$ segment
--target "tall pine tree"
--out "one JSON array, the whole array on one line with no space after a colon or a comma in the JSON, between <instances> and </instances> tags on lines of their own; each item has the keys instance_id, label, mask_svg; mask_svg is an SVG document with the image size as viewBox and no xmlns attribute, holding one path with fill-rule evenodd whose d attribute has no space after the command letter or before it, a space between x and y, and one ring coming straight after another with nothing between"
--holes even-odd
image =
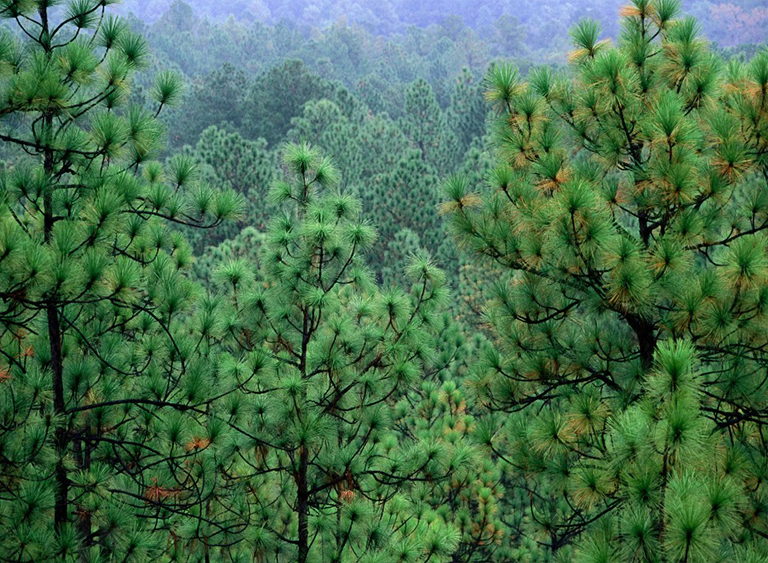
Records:
<instances>
[{"instance_id":1,"label":"tall pine tree","mask_svg":"<svg viewBox=\"0 0 768 563\"><path fill-rule=\"evenodd\" d=\"M132 74L147 61L146 45L122 20L106 14L109 0L78 0L67 2L5 0L0 5L0 12L10 26L0 35L0 138L15 159L0 177L0 558L5 561L154 561L164 549L170 531L187 517L199 519L203 477L194 461L198 451L193 438L207 425L205 402L198 394L208 374L208 367L195 361L195 339L185 323L195 291L182 273L192 260L189 249L180 234L168 228L171 223L210 227L237 213L239 198L194 184L194 169L188 158L173 158L166 168L151 160L161 146L163 131L154 117L178 98L178 79L167 73L160 74L154 92L155 112L126 106Z\"/></svg>"},{"instance_id":2,"label":"tall pine tree","mask_svg":"<svg viewBox=\"0 0 768 563\"><path fill-rule=\"evenodd\" d=\"M447 206L461 241L508 272L493 288L495 299L487 311L502 350L490 356L475 385L490 409L511 414L503 427L487 443L514 468L518 486L530 491L526 509L530 530L539 530L538 540L564 560L572 560L572 543L598 527L603 537L578 552L580 561L708 561L733 559L740 551L757 558L766 533L764 461L768 452L762 438L768 422L766 303L768 284L766 254L768 154L768 56L764 52L748 64L720 61L708 50L694 19L677 19L678 3L670 0L636 0L623 10L623 30L616 47L601 39L598 24L586 20L574 27L570 76L555 76L549 68L534 69L524 84L510 64L497 64L489 71L487 95L499 114L495 137L500 160L487 190L475 193L461 177L449 181ZM692 361L683 359L694 352L701 363L690 376ZM669 389L659 396L659 369ZM669 365L670 348L682 356Z\"/></svg>"},{"instance_id":3,"label":"tall pine tree","mask_svg":"<svg viewBox=\"0 0 768 563\"><path fill-rule=\"evenodd\" d=\"M224 412L235 429L224 471L229 487L239 493L221 500L222 512L245 515L248 529L236 549L254 552L264 561L440 561L451 555L458 541L452 522L430 512L430 517L418 517L406 485L415 481L440 482L468 462L469 449L432 436L428 441L400 435L391 427L391 408L418 380L432 355L433 329L430 320L445 302L444 275L425 258L414 260L407 272L414 289L410 294L396 288L381 293L365 267L363 256L376 238L373 229L360 219L361 202L335 188L339 175L330 160L306 143L286 145L283 158L288 177L274 186L273 194L286 211L272 221L261 256L257 282L254 264L242 259L223 264L217 276L227 292L210 308L219 308L225 318L218 335L224 348L210 361L229 368L222 369L220 385L241 390Z\"/></svg>"}]
</instances>

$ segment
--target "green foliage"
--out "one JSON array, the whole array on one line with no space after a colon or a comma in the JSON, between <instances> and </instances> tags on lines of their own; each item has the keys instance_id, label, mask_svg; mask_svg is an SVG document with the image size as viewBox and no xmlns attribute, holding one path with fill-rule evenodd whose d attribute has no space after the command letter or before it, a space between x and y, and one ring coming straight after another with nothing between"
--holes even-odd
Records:
<instances>
[{"instance_id":1,"label":"green foliage","mask_svg":"<svg viewBox=\"0 0 768 563\"><path fill-rule=\"evenodd\" d=\"M249 80L243 71L229 64L225 64L214 72L202 77L197 76L185 91L183 107L169 115L169 140L172 145L178 147L184 144L194 144L203 131L210 126L221 126L240 130L243 126L245 101L249 88Z\"/></svg>"},{"instance_id":2,"label":"green foliage","mask_svg":"<svg viewBox=\"0 0 768 563\"><path fill-rule=\"evenodd\" d=\"M241 525L266 534L253 539L247 531L236 548L222 548L228 555L254 553L265 560L338 561L352 557L378 561L445 561L459 544L451 519L437 512L425 512L418 508L426 491L418 483L427 480L436 484L446 481L467 453L440 435L401 437L392 424L390 410L398 399L417 385L420 375L432 365L432 342L436 335L430 320L445 302L444 275L426 258L415 259L407 271L414 290L408 294L396 288L379 292L360 259L375 239L374 231L360 219L360 202L337 189L338 173L331 161L307 143L287 145L282 152L286 179L276 183L272 191L273 200L283 203L284 213L271 222L258 262L240 259L222 264L216 275L225 294L216 306L224 317L218 335L222 348L211 347L212 362L228 366L221 384L241 390L236 403L227 409L230 423L243 434L227 448L233 457L226 464L224 490L240 491L234 496L219 495L216 513L249 516ZM275 542L283 547L271 554Z\"/></svg>"},{"instance_id":3,"label":"green foliage","mask_svg":"<svg viewBox=\"0 0 768 563\"><path fill-rule=\"evenodd\" d=\"M357 108L348 115L337 103L330 100L307 102L302 115L292 120L292 127L286 136L290 141L295 142L310 139L327 154L334 155L334 159L345 172L344 183L361 191L367 191L366 185L373 176L387 172L397 163L401 152L408 148L408 140L394 122L385 116L374 116Z\"/></svg>"},{"instance_id":4,"label":"green foliage","mask_svg":"<svg viewBox=\"0 0 768 563\"><path fill-rule=\"evenodd\" d=\"M484 448L483 434L488 422L477 414L476 406L467 395L464 384L465 378L475 360L475 356L489 346L483 337L467 338L464 329L446 313L431 319L437 337L432 341L435 353L427 365L422 381L401 399L394 407L395 426L405 435L414 436L427 443L445 440L454 451L455 458L450 468L451 479L417 484L411 490L426 507L454 525L460 533L458 545L452 555L453 561L501 560L509 555L507 548L507 530L501 510L505 492L501 483L503 468Z\"/></svg>"},{"instance_id":5,"label":"green foliage","mask_svg":"<svg viewBox=\"0 0 768 563\"><path fill-rule=\"evenodd\" d=\"M380 244L389 250L367 256L369 263L379 278L387 284L401 276L407 255L422 246L438 259L439 263L452 273L457 261L456 251L446 234L439 213L438 174L455 168L458 164L456 139L448 121L448 117L478 127L477 119L482 115L460 105L463 92L456 95L456 107L444 113L437 105L426 83L421 83L429 94L425 106L435 121L421 129L419 115L408 110L409 121L398 124L384 116L374 116L356 110L348 117L337 104L327 100L307 103L302 116L294 119L288 137L295 141L311 138L329 154L339 155L334 159L350 172L345 177L346 183L356 191L362 199L364 216L380 225ZM443 169L436 169L408 133L428 142L429 158L443 163ZM417 104L417 89L411 92L412 103ZM454 139L454 144L440 143L443 138Z\"/></svg>"},{"instance_id":6,"label":"green foliage","mask_svg":"<svg viewBox=\"0 0 768 563\"><path fill-rule=\"evenodd\" d=\"M236 238L241 229L249 227L263 232L275 209L268 201L268 192L277 168L277 157L275 152L268 149L265 140L251 141L243 138L237 133L231 133L212 125L203 132L194 148L187 147L186 152L197 165L197 171L203 183L229 190L242 196L245 204L240 218L206 230L194 229L188 230L188 237L196 255L202 254L205 248Z\"/></svg>"},{"instance_id":7,"label":"green foliage","mask_svg":"<svg viewBox=\"0 0 768 563\"><path fill-rule=\"evenodd\" d=\"M391 241L403 229L408 228L418 237L422 246L430 253L437 254L445 238L439 214L438 206L440 201L439 186L434 168L422 158L422 153L415 149L408 149L392 169L375 177L372 184L364 194L364 211L370 216L379 218L382 240Z\"/></svg>"},{"instance_id":8,"label":"green foliage","mask_svg":"<svg viewBox=\"0 0 768 563\"><path fill-rule=\"evenodd\" d=\"M636 0L622 11L622 31L612 45L595 19L574 26L569 70L489 61L512 52L554 62L563 50L575 7L544 2L530 15L504 0L472 12L472 29L455 16L383 38L365 29L396 18L386 2L361 17L361 2L348 5L358 28L341 21L320 29L328 3L305 7L310 28L202 20L180 0L152 26L110 15L111 0L0 1L0 187L0 562L56 562L481 563L764 561L766 557L766 306L767 300L768 54L754 50L726 62L708 50L694 19L679 19L675 0ZM236 9L268 21L286 8L278 0L211 6L217 16ZM440 2L412 7L413 18L429 23L448 7ZM164 123L179 154L166 151ZM544 37L550 53L535 52Z\"/></svg>"},{"instance_id":9,"label":"green foliage","mask_svg":"<svg viewBox=\"0 0 768 563\"><path fill-rule=\"evenodd\" d=\"M431 88L425 80L419 79L408 87L405 94L405 116L401 127L406 135L420 152L422 160L439 169L450 167L449 163L458 157L458 141L455 135L447 125L442 111L436 100Z\"/></svg>"},{"instance_id":10,"label":"green foliage","mask_svg":"<svg viewBox=\"0 0 768 563\"><path fill-rule=\"evenodd\" d=\"M456 80L447 115L447 119L459 143L459 154L463 156L475 140L483 137L486 130L486 117L488 113L488 109L483 99L483 94L481 85L477 83L469 70L465 68Z\"/></svg>"},{"instance_id":11,"label":"green foliage","mask_svg":"<svg viewBox=\"0 0 768 563\"><path fill-rule=\"evenodd\" d=\"M728 438L705 416L703 379L693 373L694 345L685 341L659 344L656 356L657 368L643 382L646 399L631 406L613 421L607 435L606 465L597 468L577 466L572 493L574 499L581 507L599 503L608 493L625 500L611 510L611 518L602 529L592 531L581 544L575 560L590 561L596 553L606 553L626 561L668 560L709 561L732 557L734 544L744 540L743 519L748 489L730 466ZM601 411L582 401L573 422L576 432L594 431L595 422L584 415Z\"/></svg>"},{"instance_id":12,"label":"green foliage","mask_svg":"<svg viewBox=\"0 0 768 563\"><path fill-rule=\"evenodd\" d=\"M487 96L499 114L494 137L499 160L486 191L475 193L470 183L454 179L447 188L454 229L465 246L506 273L487 287L494 300L484 308L502 352L489 355L474 384L482 401L492 410L512 413L491 443L510 465L514 484L536 496L516 508L528 512L519 524L564 561L709 561L734 559L742 544L759 550L766 524L762 512L749 508L762 504L761 461L768 453L758 437L764 431L767 400L762 378L768 361L764 327L766 190L766 60L761 54L747 64L733 61L725 65L709 52L692 19L675 19L676 3L638 0L623 10L623 33L616 47L600 40L599 27L587 21L573 29L572 75L559 76L544 68L531 73L525 84L503 63L489 70ZM702 362L693 369L693 354Z\"/></svg>"},{"instance_id":13,"label":"green foliage","mask_svg":"<svg viewBox=\"0 0 768 563\"><path fill-rule=\"evenodd\" d=\"M406 267L412 258L423 252L418 235L406 227L395 233L391 241L387 244L384 254L385 258L383 262L381 273L383 287L397 286L401 287L405 286L405 279Z\"/></svg>"},{"instance_id":14,"label":"green foliage","mask_svg":"<svg viewBox=\"0 0 768 563\"><path fill-rule=\"evenodd\" d=\"M221 265L228 263L238 264L243 261L256 262L260 248L264 245L265 233L249 226L240 231L234 237L228 238L217 245L209 245L201 255L195 257L192 267L193 277L206 287L214 287L216 272Z\"/></svg>"},{"instance_id":15,"label":"green foliage","mask_svg":"<svg viewBox=\"0 0 768 563\"><path fill-rule=\"evenodd\" d=\"M0 174L0 526L0 559L7 561L153 561L163 556L170 533L203 519L201 505L211 486L206 458L193 445L215 425L207 410L214 370L196 357L193 307L198 291L183 274L193 260L188 244L169 227L172 223L208 228L239 214L239 196L196 184L194 165L186 158L172 158L166 167L152 160L162 148L163 131L151 112L126 105L133 73L147 62L146 44L118 20L104 15L109 2L73 1L56 10L53 2L3 2L3 15L12 18L9 24L35 30L19 40L2 30L3 67L0 136L13 160ZM156 112L175 100L178 80L165 73L158 78Z\"/></svg>"},{"instance_id":16,"label":"green foliage","mask_svg":"<svg viewBox=\"0 0 768 563\"><path fill-rule=\"evenodd\" d=\"M333 85L310 72L303 62L298 60L289 60L281 65L272 68L256 79L245 102L245 128L249 131L252 138L263 137L271 144L281 141L288 130L292 118L300 114L305 103L314 100L333 97Z\"/></svg>"}]
</instances>

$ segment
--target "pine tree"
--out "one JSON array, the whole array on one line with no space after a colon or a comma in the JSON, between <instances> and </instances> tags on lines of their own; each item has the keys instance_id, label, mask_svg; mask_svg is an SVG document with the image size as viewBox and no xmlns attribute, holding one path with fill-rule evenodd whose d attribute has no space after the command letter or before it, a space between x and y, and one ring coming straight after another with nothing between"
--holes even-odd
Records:
<instances>
[{"instance_id":1,"label":"pine tree","mask_svg":"<svg viewBox=\"0 0 768 563\"><path fill-rule=\"evenodd\" d=\"M397 435L390 427L389 409L418 378L431 355L431 318L446 299L443 276L427 259L416 260L408 269L414 292L407 294L396 288L381 293L373 283L361 257L376 237L372 228L360 220L361 205L355 198L334 189L339 175L330 160L306 143L287 145L283 156L287 179L276 184L273 194L287 211L272 221L257 269L262 281L255 282L253 265L242 259L223 264L217 275L226 290L226 300L210 306L224 312L219 338L226 350L210 361L223 366L220 383L224 388L237 387L242 393L223 412L238 430L229 447L232 456L223 468L229 486L238 493L222 500L227 512L247 515L247 529L237 548L267 561L441 561L457 547L452 523L440 518L414 518L403 485L415 479L440 482L461 464L466 452L434 440L425 443Z\"/></svg>"},{"instance_id":2,"label":"pine tree","mask_svg":"<svg viewBox=\"0 0 768 563\"><path fill-rule=\"evenodd\" d=\"M379 221L382 241L391 242L401 230L408 228L418 236L421 244L429 253L437 255L446 239L445 232L439 213L440 196L438 179L434 168L422 160L420 151L410 149L405 151L393 168L373 178L363 195L364 210L367 217L374 217ZM380 260L374 266L379 272L385 260ZM445 267L450 267L448 261L440 257L440 264Z\"/></svg>"},{"instance_id":3,"label":"pine tree","mask_svg":"<svg viewBox=\"0 0 768 563\"><path fill-rule=\"evenodd\" d=\"M454 132L448 125L447 121L431 87L424 79L418 79L407 88L405 95L404 115L401 127L406 135L420 152L422 160L441 170L454 170L459 148L459 142Z\"/></svg>"},{"instance_id":4,"label":"pine tree","mask_svg":"<svg viewBox=\"0 0 768 563\"><path fill-rule=\"evenodd\" d=\"M287 135L288 141L297 143L309 139L326 154L331 156L339 167L345 171L345 183L364 194L371 177L390 171L397 163L402 153L408 149L409 142L395 122L385 116L374 116L360 106L347 113L337 102L325 99L306 103L302 116L292 119L292 128Z\"/></svg>"},{"instance_id":5,"label":"pine tree","mask_svg":"<svg viewBox=\"0 0 768 563\"><path fill-rule=\"evenodd\" d=\"M474 141L483 137L486 130L486 120L489 110L483 98L482 82L477 80L466 67L455 81L454 89L451 98L451 103L446 113L446 120L453 131L459 143L459 154L463 155L471 146Z\"/></svg>"},{"instance_id":6,"label":"pine tree","mask_svg":"<svg viewBox=\"0 0 768 563\"><path fill-rule=\"evenodd\" d=\"M747 503L743 469L730 448L726 437L706 415L702 407L706 404L704 382L694 370L695 351L691 342L660 342L656 354L656 367L644 381L643 398L614 419L605 437L607 464L601 466L583 465L577 469L569 493L578 507L590 507L610 492L613 497L609 520L594 529L581 541L575 560L590 561L606 556L625 561L673 561L706 562L744 556L757 545L763 546L754 555L765 554L764 540L750 546L750 533L742 527ZM578 433L596 432L595 421L584 417L573 417L573 430ZM746 545L734 553L734 545Z\"/></svg>"},{"instance_id":7,"label":"pine tree","mask_svg":"<svg viewBox=\"0 0 768 563\"><path fill-rule=\"evenodd\" d=\"M268 192L277 168L277 152L268 149L263 138L253 141L245 139L238 133L211 126L203 131L194 148L186 147L184 152L196 163L200 181L219 188L233 191L243 196L246 205L238 222L227 222L213 229L188 229L186 233L196 255L202 254L207 246L215 246L229 239L234 239L242 229L249 227L264 231L271 215L275 210L267 201Z\"/></svg>"},{"instance_id":8,"label":"pine tree","mask_svg":"<svg viewBox=\"0 0 768 563\"><path fill-rule=\"evenodd\" d=\"M357 114L347 117L339 105L327 99L308 102L304 107L302 114L291 121L292 126L287 135L287 141L297 143L311 139L314 145L324 153L333 157L335 164L345 171L345 179L348 184L357 185L360 180L361 169L366 165L376 167L379 160L386 155L386 150L369 155L367 162L363 159L361 137L367 124L362 120L363 115ZM385 142L392 139L381 139Z\"/></svg>"},{"instance_id":9,"label":"pine tree","mask_svg":"<svg viewBox=\"0 0 768 563\"><path fill-rule=\"evenodd\" d=\"M454 320L449 313L444 313L433 320L435 335L431 343L435 353L424 371L421 383L400 399L394 408L394 424L402 436L416 436L422 441L444 441L457 450L468 452L466 462L452 472L450 479L416 483L409 492L423 503L426 514L433 512L452 524L460 533L458 545L451 557L452 562L500 561L510 554L507 550L507 531L500 512L505 491L502 483L504 466L485 451L482 439L488 426L485 415L468 395L466 381L474 359L488 344L481 334L469 339L464 328Z\"/></svg>"},{"instance_id":10,"label":"pine tree","mask_svg":"<svg viewBox=\"0 0 768 563\"><path fill-rule=\"evenodd\" d=\"M0 560L25 562L62 561L148 561L157 559L174 529L189 518L198 520L204 477L196 462L198 447L190 445L209 423L202 392L210 370L195 359L195 337L186 324L196 291L182 274L192 261L189 247L170 223L211 227L238 213L238 197L195 185L193 167L187 158L172 158L166 168L150 159L160 151L163 131L154 117L178 98L179 80L165 72L157 78L154 113L125 105L133 73L147 61L147 46L120 19L107 15L108 0L77 0L55 7L59 2L5 0L0 5L0 12L17 34L4 29L0 38L0 137L13 159L0 176L0 499Z\"/></svg>"},{"instance_id":11,"label":"pine tree","mask_svg":"<svg viewBox=\"0 0 768 563\"><path fill-rule=\"evenodd\" d=\"M407 269L407 265L416 255L426 253L421 246L419 236L410 229L406 227L396 232L392 240L387 243L381 259L381 275L382 285L385 287L397 286L402 287L406 285L405 275Z\"/></svg>"},{"instance_id":12,"label":"pine tree","mask_svg":"<svg viewBox=\"0 0 768 563\"><path fill-rule=\"evenodd\" d=\"M245 73L231 64L225 64L220 68L203 76L195 76L183 94L183 106L170 111L167 118L169 125L169 138L173 147L180 148L186 143L194 144L203 131L212 126L224 127L238 131L245 131L246 110L246 98L252 85Z\"/></svg>"},{"instance_id":13,"label":"pine tree","mask_svg":"<svg viewBox=\"0 0 768 563\"><path fill-rule=\"evenodd\" d=\"M193 277L208 289L214 289L216 285L215 281L216 273L222 265L229 262L243 260L249 262L256 263L260 250L264 243L266 237L266 233L248 225L240 231L236 236L227 239L215 246L208 246L202 254L196 257L192 266Z\"/></svg>"},{"instance_id":14,"label":"pine tree","mask_svg":"<svg viewBox=\"0 0 768 563\"><path fill-rule=\"evenodd\" d=\"M564 560L571 560L573 542L582 539L576 560L701 561L757 557L766 530L763 435L768 402L763 378L768 361L765 325L767 208L765 199L768 159L768 57L764 52L748 64L721 61L709 52L693 19L676 19L677 2L636 0L623 10L623 31L616 47L601 39L597 23L584 20L573 29L572 77L556 76L549 68L534 69L524 84L511 64L497 64L489 71L487 97L499 114L494 140L500 157L487 191L476 194L461 177L449 181L446 208L463 243L508 272L493 287L494 301L487 311L502 350L489 356L474 385L490 409L508 413L504 428L489 438L489 446L513 468L517 486L529 493L526 527L540 531L537 539ZM690 377L686 369L655 368L654 356L684 355L687 340L701 363ZM685 389L662 398L655 392L656 369L675 386L678 377L691 379ZM652 455L621 453L619 443L631 438L653 450ZM682 440L690 430L692 448L680 447L673 465L670 440Z\"/></svg>"},{"instance_id":15,"label":"pine tree","mask_svg":"<svg viewBox=\"0 0 768 563\"><path fill-rule=\"evenodd\" d=\"M336 86L310 72L302 61L293 59L285 62L268 70L254 80L244 102L244 135L250 138L264 138L273 146L279 143L290 128L291 119L301 114L304 104L310 101L326 98L333 99Z\"/></svg>"}]
</instances>

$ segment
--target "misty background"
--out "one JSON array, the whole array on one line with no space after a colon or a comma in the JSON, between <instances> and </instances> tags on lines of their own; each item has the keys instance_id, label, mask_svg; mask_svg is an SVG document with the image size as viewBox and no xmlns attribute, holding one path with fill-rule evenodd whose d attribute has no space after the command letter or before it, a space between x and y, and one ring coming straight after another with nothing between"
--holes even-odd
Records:
<instances>
[{"instance_id":1,"label":"misty background","mask_svg":"<svg viewBox=\"0 0 768 563\"><path fill-rule=\"evenodd\" d=\"M624 0L588 0L564 2L557 0L428 0L231 0L223 2L204 0L187 0L186 4L198 16L222 22L231 17L239 21L271 24L288 23L301 27L322 28L337 24L358 26L375 35L388 35L406 32L410 26L425 27L438 25L456 30L465 25L486 36L492 35L500 20L506 23L513 21L520 27L521 38L537 47L545 47L581 17L590 17L601 21L608 35L615 36L618 31L618 15ZM720 46L729 47L744 43L758 43L766 40L768 21L768 3L764 0L734 0L730 1L682 0L685 13L698 19L706 36ZM123 0L122 7L123 13L131 13L144 22L168 21L169 9L176 4L169 14L180 14L180 0Z\"/></svg>"},{"instance_id":2,"label":"misty background","mask_svg":"<svg viewBox=\"0 0 768 563\"><path fill-rule=\"evenodd\" d=\"M326 0L123 0L117 8L148 41L154 58L148 80L161 68L180 72L189 83L225 69L225 80L213 80L215 92L207 92L211 104L233 103L239 86L231 81L247 81L291 60L302 67L290 74L295 84L305 70L327 81L337 81L366 102L373 113L387 112L392 118L402 114L403 86L421 78L429 84L442 108L449 106L454 79L466 70L477 80L494 60L511 59L524 75L531 66L543 64L564 68L571 45L569 30L582 17L600 21L603 37L616 38L620 33L620 12L625 0L588 0L564 2L559 0ZM684 14L695 17L704 36L726 58L734 56L750 59L768 40L768 2L764 0L680 0ZM176 146L196 139L179 130L172 141ZM287 129L273 136L267 131L250 132L258 137L275 138Z\"/></svg>"},{"instance_id":3,"label":"misty background","mask_svg":"<svg viewBox=\"0 0 768 563\"><path fill-rule=\"evenodd\" d=\"M179 104L161 115L169 135L166 156L183 151L196 161L209 184L231 188L244 195L249 207L242 222L200 234L189 233L199 264L232 252L232 248L254 248L251 229L262 230L271 211L264 203L276 169L280 148L284 143L307 140L335 160L342 172L344 185L362 197L364 217L380 226L379 244L388 260L371 264L380 280L392 281L389 272L400 272L407 254L426 249L449 273L453 286L474 295L472 279L464 279L465 264L451 244L438 208L442 200L441 183L451 174L462 173L481 186L491 167L488 148L488 107L483 95L483 78L493 61L512 60L523 76L536 65L547 65L565 73L572 44L568 31L582 16L601 21L603 37L619 37L622 0L540 0L434 1L398 0L126 0L117 5L135 31L147 39L151 55L131 94L134 102L151 107L151 86L159 71L179 73L185 85ZM682 1L683 13L696 18L704 36L724 58L750 59L765 46L768 11L765 0Z\"/></svg>"}]
</instances>

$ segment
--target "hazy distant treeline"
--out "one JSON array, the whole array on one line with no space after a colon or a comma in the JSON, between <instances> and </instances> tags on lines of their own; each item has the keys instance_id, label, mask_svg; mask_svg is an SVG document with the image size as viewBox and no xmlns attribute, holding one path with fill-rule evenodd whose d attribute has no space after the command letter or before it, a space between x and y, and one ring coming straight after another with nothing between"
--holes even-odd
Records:
<instances>
[{"instance_id":1,"label":"hazy distant treeline","mask_svg":"<svg viewBox=\"0 0 768 563\"><path fill-rule=\"evenodd\" d=\"M624 0L574 0L567 2L556 0L484 0L478 9L478 2L471 0L433 0L426 2L419 0L232 0L225 2L210 2L206 0L186 0L199 15L223 20L231 16L241 20L275 24L285 19L299 25L322 27L341 21L360 25L370 32L385 35L402 32L412 25L423 27L443 22L452 17L461 18L462 23L478 30L489 30L500 16L511 16L518 19L529 41L543 48L554 37L561 37L564 31L583 16L601 20L608 34L615 35L618 30L616 22ZM684 10L697 18L708 38L722 46L765 42L768 23L768 8L763 0L684 0ZM161 17L176 0L125 0L122 5L123 12L131 12L144 21L154 21ZM452 25L461 26L455 20Z\"/></svg>"}]
</instances>

